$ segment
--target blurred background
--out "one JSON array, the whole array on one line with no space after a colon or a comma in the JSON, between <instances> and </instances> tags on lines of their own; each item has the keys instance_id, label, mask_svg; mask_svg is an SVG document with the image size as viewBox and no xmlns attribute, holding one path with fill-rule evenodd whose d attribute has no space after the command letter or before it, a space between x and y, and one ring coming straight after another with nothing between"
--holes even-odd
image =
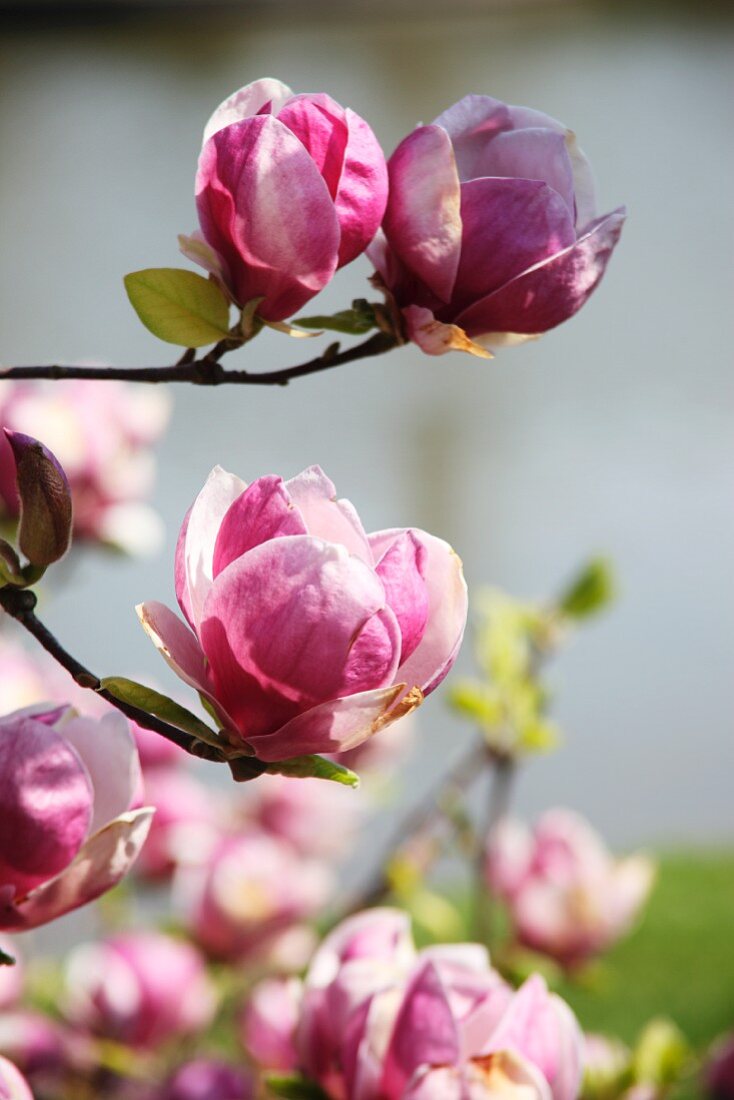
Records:
<instances>
[{"instance_id":1,"label":"blurred background","mask_svg":"<svg viewBox=\"0 0 734 1100\"><path fill-rule=\"evenodd\" d=\"M133 606L145 598L173 602L172 559L178 523L216 462L250 480L269 471L289 476L317 461L357 506L367 529L416 524L447 538L463 557L470 590L491 583L528 598L552 595L587 556L602 551L615 563L621 595L610 613L594 621L554 666L555 714L568 739L564 751L527 769L516 795L528 815L550 804L567 803L585 813L614 845L731 843L734 679L734 381L731 322L734 152L730 127L734 25L725 6L654 4L409 2L111 3L92 4L2 3L0 131L3 258L0 268L0 355L7 364L94 359L129 365L165 364L177 355L141 328L123 293L122 274L149 266L187 266L177 252L176 234L194 228L193 179L203 126L212 109L232 90L262 75L278 76L298 91L324 90L369 119L388 154L407 132L470 91L539 108L574 128L597 173L601 211L627 202L630 218L603 285L578 317L549 335L487 363L456 355L432 359L410 348L277 389L177 389L171 430L159 451L160 469L154 502L166 522L166 544L152 560L124 560L87 551L47 596L43 616L71 650L102 674L123 673L175 683L138 626ZM436 693L420 711L416 754L403 796L418 797L471 733ZM227 362L267 370L308 358L316 346L268 333ZM328 312L369 293L364 258L339 275L310 312ZM456 671L471 670L471 647L467 643Z\"/></svg>"}]
</instances>

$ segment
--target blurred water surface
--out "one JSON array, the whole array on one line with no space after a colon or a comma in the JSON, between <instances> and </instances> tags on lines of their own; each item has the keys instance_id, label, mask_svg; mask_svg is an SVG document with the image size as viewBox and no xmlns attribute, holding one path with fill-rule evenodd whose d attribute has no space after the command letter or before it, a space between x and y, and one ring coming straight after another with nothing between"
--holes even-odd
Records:
<instances>
[{"instance_id":1,"label":"blurred water surface","mask_svg":"<svg viewBox=\"0 0 734 1100\"><path fill-rule=\"evenodd\" d=\"M533 765L521 783L518 802L527 813L562 801L581 809L616 843L722 840L732 837L734 626L734 376L731 353L733 151L725 111L731 96L732 24L655 18L617 19L574 6L534 13L380 19L230 16L191 23L172 10L162 21L132 21L99 29L14 30L0 44L3 252L0 277L0 356L8 363L93 358L128 364L165 363L173 357L138 325L122 291L121 274L143 267L179 265L175 234L194 227L193 175L203 122L226 93L256 77L276 74L298 90L325 90L369 118L388 152L408 130L471 90L543 109L576 129L597 171L602 209L627 202L631 217L604 284L578 318L541 340L484 363L457 356L431 360L411 348L277 390L178 390L172 431L163 445L156 502L167 523L168 544L154 561L122 563L87 553L47 603L45 617L72 650L102 673L125 672L174 682L137 626L133 605L146 597L172 601L172 553L178 522L212 465L219 462L249 479L273 470L288 476L317 461L357 505L368 529L415 523L447 537L463 556L470 587L489 582L529 596L549 594L590 553L604 551L616 561L622 594L613 612L585 631L554 669L558 717L567 732L567 746L551 762ZM439 692L422 708L418 749L405 796L416 797L470 732L447 712ZM276 367L308 357L314 346L268 334L245 352L252 368ZM367 291L363 260L339 275L318 306L338 308ZM472 667L467 645L459 668Z\"/></svg>"}]
</instances>

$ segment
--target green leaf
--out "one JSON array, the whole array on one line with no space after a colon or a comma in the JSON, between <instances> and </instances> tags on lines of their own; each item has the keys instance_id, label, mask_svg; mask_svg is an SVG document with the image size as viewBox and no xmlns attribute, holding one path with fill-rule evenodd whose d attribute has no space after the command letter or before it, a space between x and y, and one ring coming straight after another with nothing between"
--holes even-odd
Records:
<instances>
[{"instance_id":1,"label":"green leaf","mask_svg":"<svg viewBox=\"0 0 734 1100\"><path fill-rule=\"evenodd\" d=\"M192 735L203 742L222 748L222 741L214 731L188 710L168 697L146 686L124 677L108 677L100 680L100 685L117 699L137 707Z\"/></svg>"},{"instance_id":2,"label":"green leaf","mask_svg":"<svg viewBox=\"0 0 734 1100\"><path fill-rule=\"evenodd\" d=\"M365 300L360 299L353 302L352 308L340 311L332 315L321 315L296 319L294 324L307 329L322 329L352 335L360 335L368 332L376 326L375 314L370 304Z\"/></svg>"},{"instance_id":3,"label":"green leaf","mask_svg":"<svg viewBox=\"0 0 734 1100\"><path fill-rule=\"evenodd\" d=\"M317 1084L298 1074L277 1074L273 1073L265 1075L265 1080L267 1087L271 1093L286 1100L328 1100L328 1096Z\"/></svg>"},{"instance_id":4,"label":"green leaf","mask_svg":"<svg viewBox=\"0 0 734 1100\"><path fill-rule=\"evenodd\" d=\"M143 324L156 336L167 342L186 347L200 347L217 342L228 335L229 303L216 283L197 274L183 269L162 268L143 270L126 275L124 281L129 300Z\"/></svg>"},{"instance_id":5,"label":"green leaf","mask_svg":"<svg viewBox=\"0 0 734 1100\"><path fill-rule=\"evenodd\" d=\"M267 772L298 778L318 778L340 783L355 788L359 786L359 776L348 768L324 757L317 755L305 755L285 760L267 764L266 768Z\"/></svg>"},{"instance_id":6,"label":"green leaf","mask_svg":"<svg viewBox=\"0 0 734 1100\"><path fill-rule=\"evenodd\" d=\"M601 557L590 561L578 574L562 594L558 602L558 609L569 618L581 619L595 615L614 599L614 576L609 562Z\"/></svg>"}]
</instances>

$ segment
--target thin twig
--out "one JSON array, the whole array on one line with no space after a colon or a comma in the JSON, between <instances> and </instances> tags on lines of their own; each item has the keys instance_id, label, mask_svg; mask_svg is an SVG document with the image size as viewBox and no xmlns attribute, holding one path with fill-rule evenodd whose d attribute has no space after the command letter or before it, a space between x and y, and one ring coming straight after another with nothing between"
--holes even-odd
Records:
<instances>
[{"instance_id":1,"label":"thin twig","mask_svg":"<svg viewBox=\"0 0 734 1100\"><path fill-rule=\"evenodd\" d=\"M515 760L510 756L500 756L493 753L493 766L490 783L486 821L478 836L474 864L474 898L473 911L474 933L479 942L489 943L492 935L493 915L493 895L487 888L485 867L487 847L495 830L508 814L512 789L512 783L516 768Z\"/></svg>"},{"instance_id":2,"label":"thin twig","mask_svg":"<svg viewBox=\"0 0 734 1100\"><path fill-rule=\"evenodd\" d=\"M214 747L200 741L195 737L133 705L120 700L102 687L99 678L63 648L59 642L35 615L36 597L32 591L7 586L0 589L0 606L26 629L57 662L68 671L76 683L81 687L92 690L136 723L159 734L189 753L198 757L224 762L225 756Z\"/></svg>"},{"instance_id":3,"label":"thin twig","mask_svg":"<svg viewBox=\"0 0 734 1100\"><path fill-rule=\"evenodd\" d=\"M105 381L123 381L147 383L188 383L204 386L215 386L227 384L264 386L275 385L287 385L291 380L385 353L398 345L397 337L379 330L365 341L343 351L338 343L331 344L318 356L304 363L274 371L258 372L225 369L218 360L223 354L241 345L242 341L223 340L201 359L192 358L193 349L187 349L176 364L160 367L115 367L60 365L18 366L0 369L0 380L34 380L47 379L57 381L79 379Z\"/></svg>"}]
</instances>

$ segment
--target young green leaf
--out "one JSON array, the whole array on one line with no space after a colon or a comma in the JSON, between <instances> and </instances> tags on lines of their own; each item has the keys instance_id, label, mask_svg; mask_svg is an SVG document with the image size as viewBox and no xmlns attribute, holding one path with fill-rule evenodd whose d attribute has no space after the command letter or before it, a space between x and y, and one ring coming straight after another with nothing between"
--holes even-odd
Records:
<instances>
[{"instance_id":1,"label":"young green leaf","mask_svg":"<svg viewBox=\"0 0 734 1100\"><path fill-rule=\"evenodd\" d=\"M609 563L601 557L590 561L572 581L560 597L558 604L559 610L570 618L580 619L595 615L614 599L614 577Z\"/></svg>"},{"instance_id":2,"label":"young green leaf","mask_svg":"<svg viewBox=\"0 0 734 1100\"><path fill-rule=\"evenodd\" d=\"M366 300L358 300L353 303L352 308L343 310L331 315L323 315L301 318L297 318L295 323L303 328L334 331L351 335L359 335L367 333L377 325L373 309Z\"/></svg>"},{"instance_id":3,"label":"young green leaf","mask_svg":"<svg viewBox=\"0 0 734 1100\"><path fill-rule=\"evenodd\" d=\"M142 322L154 335L167 342L186 347L200 347L217 342L228 335L229 303L216 283L197 274L183 269L160 268L138 271L125 276L124 281L129 300Z\"/></svg>"},{"instance_id":4,"label":"young green leaf","mask_svg":"<svg viewBox=\"0 0 734 1100\"><path fill-rule=\"evenodd\" d=\"M328 1100L327 1094L315 1083L297 1074L281 1074L271 1073L266 1075L265 1081L268 1089L272 1094L285 1100Z\"/></svg>"},{"instance_id":5,"label":"young green leaf","mask_svg":"<svg viewBox=\"0 0 734 1100\"><path fill-rule=\"evenodd\" d=\"M101 686L118 700L132 705L151 714L192 735L201 741L222 748L222 743L216 732L185 708L168 697L146 686L124 677L108 677L99 681Z\"/></svg>"},{"instance_id":6,"label":"young green leaf","mask_svg":"<svg viewBox=\"0 0 734 1100\"><path fill-rule=\"evenodd\" d=\"M267 764L266 768L268 772L292 777L303 778L313 777L332 781L356 788L360 782L357 774L340 764L319 755L305 755L285 760Z\"/></svg>"}]
</instances>

